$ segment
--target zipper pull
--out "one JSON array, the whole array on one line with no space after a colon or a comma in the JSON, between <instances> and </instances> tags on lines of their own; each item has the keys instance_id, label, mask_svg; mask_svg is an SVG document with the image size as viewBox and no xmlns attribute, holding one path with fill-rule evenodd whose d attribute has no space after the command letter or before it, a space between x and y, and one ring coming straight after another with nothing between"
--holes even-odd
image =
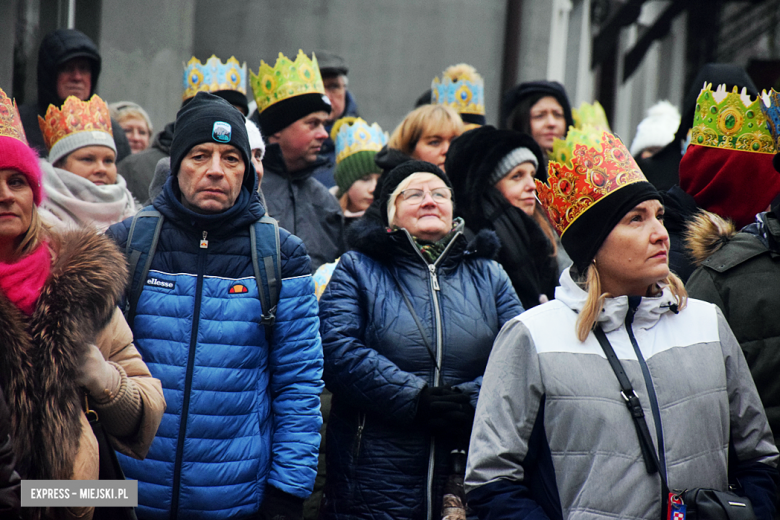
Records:
<instances>
[{"instance_id":1,"label":"zipper pull","mask_svg":"<svg viewBox=\"0 0 780 520\"><path fill-rule=\"evenodd\" d=\"M209 243L207 239L207 231L203 231L202 240L201 238L200 244L200 248L205 249L207 249Z\"/></svg>"},{"instance_id":2,"label":"zipper pull","mask_svg":"<svg viewBox=\"0 0 780 520\"><path fill-rule=\"evenodd\" d=\"M438 279L436 273L436 269L435 265L431 264L428 265L428 266L432 280L434 290L439 291L440 291L440 287L438 281Z\"/></svg>"}]
</instances>

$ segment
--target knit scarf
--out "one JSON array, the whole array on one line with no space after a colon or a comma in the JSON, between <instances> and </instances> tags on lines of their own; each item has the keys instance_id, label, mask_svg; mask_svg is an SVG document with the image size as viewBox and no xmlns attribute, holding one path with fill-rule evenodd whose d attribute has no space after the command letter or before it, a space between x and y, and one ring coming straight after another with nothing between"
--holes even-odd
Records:
<instances>
[{"instance_id":1,"label":"knit scarf","mask_svg":"<svg viewBox=\"0 0 780 520\"><path fill-rule=\"evenodd\" d=\"M441 239L435 242L431 242L413 237L415 244L429 264L434 264L439 258L452 240L462 228L464 223L461 218L454 219L451 231Z\"/></svg>"},{"instance_id":2,"label":"knit scarf","mask_svg":"<svg viewBox=\"0 0 780 520\"><path fill-rule=\"evenodd\" d=\"M0 262L0 292L4 293L9 300L26 315L30 316L32 314L45 282L49 274L51 266L51 256L48 244L42 243L35 251L14 263L10 264Z\"/></svg>"}]
</instances>

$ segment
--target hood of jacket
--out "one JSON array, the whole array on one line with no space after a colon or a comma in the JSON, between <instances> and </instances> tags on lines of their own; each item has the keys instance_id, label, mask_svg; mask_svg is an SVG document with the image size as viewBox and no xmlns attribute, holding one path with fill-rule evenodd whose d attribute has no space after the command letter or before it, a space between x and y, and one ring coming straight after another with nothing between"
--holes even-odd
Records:
<instances>
[{"instance_id":1,"label":"hood of jacket","mask_svg":"<svg viewBox=\"0 0 780 520\"><path fill-rule=\"evenodd\" d=\"M170 155L170 149L173 138L175 122L169 122L155 137L151 145L153 147L158 149L168 155Z\"/></svg>"},{"instance_id":2,"label":"hood of jacket","mask_svg":"<svg viewBox=\"0 0 780 520\"><path fill-rule=\"evenodd\" d=\"M642 329L648 329L654 326L666 312L677 312L677 302L669 287L663 287L662 291L658 296L641 298L633 319L632 327ZM560 284L555 291L555 299L560 301L576 313L581 312L585 305L587 298L587 292L572 279L569 267L561 273ZM628 296L605 298L603 309L598 319L598 323L606 333L618 328L624 324L630 305Z\"/></svg>"},{"instance_id":3,"label":"hood of jacket","mask_svg":"<svg viewBox=\"0 0 780 520\"><path fill-rule=\"evenodd\" d=\"M386 173L403 163L413 159L399 150L390 148L388 148L386 144L375 156L375 163Z\"/></svg>"},{"instance_id":4,"label":"hood of jacket","mask_svg":"<svg viewBox=\"0 0 780 520\"><path fill-rule=\"evenodd\" d=\"M38 107L39 114L43 116L49 105L61 106L65 101L58 96L56 84L59 66L72 58L84 57L89 60L92 68L90 96L95 93L101 69L101 57L96 46L92 40L80 31L69 29L58 29L44 38L39 49L37 69Z\"/></svg>"}]
</instances>

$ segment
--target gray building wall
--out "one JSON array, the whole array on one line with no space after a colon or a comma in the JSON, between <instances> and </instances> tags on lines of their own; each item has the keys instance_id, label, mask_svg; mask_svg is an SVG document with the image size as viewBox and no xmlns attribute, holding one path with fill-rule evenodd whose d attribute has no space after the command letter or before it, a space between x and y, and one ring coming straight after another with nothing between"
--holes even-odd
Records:
<instances>
[{"instance_id":1,"label":"gray building wall","mask_svg":"<svg viewBox=\"0 0 780 520\"><path fill-rule=\"evenodd\" d=\"M13 65L13 52L15 40L16 26L17 0L0 0L0 13L7 13L4 15L0 16L0 49L3 49L0 53L0 88L10 97L12 93Z\"/></svg>"}]
</instances>

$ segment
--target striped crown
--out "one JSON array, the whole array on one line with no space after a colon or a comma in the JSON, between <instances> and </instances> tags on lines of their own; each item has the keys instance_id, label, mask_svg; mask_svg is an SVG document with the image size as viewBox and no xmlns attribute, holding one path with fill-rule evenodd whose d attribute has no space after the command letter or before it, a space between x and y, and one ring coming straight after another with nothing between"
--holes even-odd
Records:
<instances>
[{"instance_id":1,"label":"striped crown","mask_svg":"<svg viewBox=\"0 0 780 520\"><path fill-rule=\"evenodd\" d=\"M754 101L747 93L745 88L740 94L735 86L732 92L727 92L725 85L721 85L713 92L710 84L705 84L697 100L691 136L690 144L694 145L748 152L771 154L775 154L775 142L767 126L767 117L762 109L764 104L758 96Z\"/></svg>"},{"instance_id":2,"label":"striped crown","mask_svg":"<svg viewBox=\"0 0 780 520\"><path fill-rule=\"evenodd\" d=\"M224 65L214 54L203 64L194 56L184 65L183 84L184 91L181 99L186 100L194 97L197 93L202 91L211 93L222 90L234 90L246 95L247 63L240 64L236 58L231 56Z\"/></svg>"},{"instance_id":3,"label":"striped crown","mask_svg":"<svg viewBox=\"0 0 780 520\"><path fill-rule=\"evenodd\" d=\"M484 96L484 81L482 77L472 66L465 64L459 64L450 67L443 72L441 82L437 76L433 81L431 87L431 103L446 105L452 108L460 114L474 114L485 115Z\"/></svg>"},{"instance_id":4,"label":"striped crown","mask_svg":"<svg viewBox=\"0 0 780 520\"><path fill-rule=\"evenodd\" d=\"M16 103L12 99L8 98L4 91L0 88L0 137L12 137L26 144L28 144Z\"/></svg>"},{"instance_id":5,"label":"striped crown","mask_svg":"<svg viewBox=\"0 0 780 520\"><path fill-rule=\"evenodd\" d=\"M540 200L551 222L560 236L582 215L601 200L627 185L647 180L623 143L615 136L605 131L598 132L591 127L586 126L582 131L577 132L569 131L564 145L559 145L559 151L565 148L571 152L566 162L550 161L548 168L548 178L547 183L535 180Z\"/></svg>"},{"instance_id":6,"label":"striped crown","mask_svg":"<svg viewBox=\"0 0 780 520\"><path fill-rule=\"evenodd\" d=\"M369 151L378 152L388 142L388 137L387 133L382 131L381 127L376 122L369 126L367 122L361 118L357 117L345 117L337 121L334 125L331 131L331 137L335 143L336 155L336 162L337 164L346 158L358 152L365 151Z\"/></svg>"},{"instance_id":7,"label":"striped crown","mask_svg":"<svg viewBox=\"0 0 780 520\"><path fill-rule=\"evenodd\" d=\"M113 142L113 136L109 111L105 102L96 93L87 101L82 101L74 96L69 96L65 101L61 109L53 105L48 106L45 118L38 117L45 144L49 152L60 141L68 136L82 132L102 132L108 134Z\"/></svg>"},{"instance_id":8,"label":"striped crown","mask_svg":"<svg viewBox=\"0 0 780 520\"><path fill-rule=\"evenodd\" d=\"M284 100L301 95L315 93L325 95L325 89L316 57L313 53L311 59L300 49L294 62L280 53L275 65L273 68L262 60L257 75L250 70L250 82L257 105L257 109L260 114L269 106Z\"/></svg>"}]
</instances>

